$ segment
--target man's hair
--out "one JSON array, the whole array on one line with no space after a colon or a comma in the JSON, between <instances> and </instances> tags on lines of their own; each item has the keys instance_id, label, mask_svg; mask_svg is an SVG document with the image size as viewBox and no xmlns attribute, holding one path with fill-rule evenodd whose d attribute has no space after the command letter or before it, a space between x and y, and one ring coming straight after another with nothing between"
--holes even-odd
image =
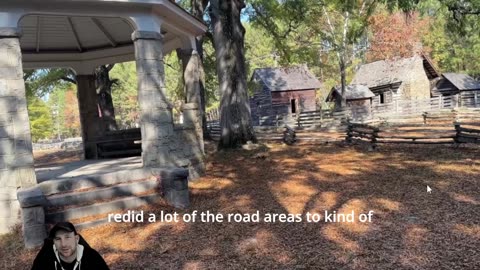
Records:
<instances>
[{"instance_id":1,"label":"man's hair","mask_svg":"<svg viewBox=\"0 0 480 270\"><path fill-rule=\"evenodd\" d=\"M57 232L60 231L72 232L76 235L78 235L78 234L73 224L69 222L59 222L50 230L49 237L50 239L54 239Z\"/></svg>"}]
</instances>

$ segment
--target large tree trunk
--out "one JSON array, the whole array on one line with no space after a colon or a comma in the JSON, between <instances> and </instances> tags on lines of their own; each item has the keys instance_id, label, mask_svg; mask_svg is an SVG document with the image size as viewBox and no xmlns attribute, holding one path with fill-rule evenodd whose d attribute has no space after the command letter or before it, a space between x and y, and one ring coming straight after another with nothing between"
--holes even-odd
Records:
<instances>
[{"instance_id":1,"label":"large tree trunk","mask_svg":"<svg viewBox=\"0 0 480 270\"><path fill-rule=\"evenodd\" d=\"M206 100L205 79L205 72L203 62L204 62L203 47L204 38L202 37L198 37L196 43L197 41L197 47L200 58L199 70L198 71L200 74L200 99L201 103L200 105L202 116L202 122L203 138L206 139L211 139L210 133L207 127L206 108Z\"/></svg>"},{"instance_id":2,"label":"large tree trunk","mask_svg":"<svg viewBox=\"0 0 480 270\"><path fill-rule=\"evenodd\" d=\"M116 124L114 108L111 92L111 88L113 83L109 76L109 71L113 68L114 64L109 65L104 65L97 67L95 71L96 83L96 87L98 95L98 102L101 115L102 122L102 131L117 130L117 124Z\"/></svg>"},{"instance_id":3,"label":"large tree trunk","mask_svg":"<svg viewBox=\"0 0 480 270\"><path fill-rule=\"evenodd\" d=\"M182 64L183 82L185 98L184 103L201 103L201 99L200 96L201 92L200 90L203 86L201 75L203 68L199 54L194 54L194 49L183 49L179 48L176 50L178 59Z\"/></svg>"},{"instance_id":4,"label":"large tree trunk","mask_svg":"<svg viewBox=\"0 0 480 270\"><path fill-rule=\"evenodd\" d=\"M210 0L211 7L210 14L212 23L216 58L216 64L221 96L220 111L221 115L220 119L221 137L219 143L219 148L234 148L251 141L255 142L256 140L252 125L247 90L245 61L244 50L244 34L245 30L242 25L240 19L240 12L245 6L244 0Z\"/></svg>"},{"instance_id":5,"label":"large tree trunk","mask_svg":"<svg viewBox=\"0 0 480 270\"><path fill-rule=\"evenodd\" d=\"M197 51L200 57L201 62L199 66L200 78L200 99L201 103L200 105L202 116L202 124L203 136L204 140L207 139L211 139L210 133L207 127L206 110L206 101L205 78L205 73L203 64L204 62L204 49L203 51L204 36L199 36L196 40ZM205 10L208 4L209 0L191 0L192 14L198 19L205 23L204 19Z\"/></svg>"}]
</instances>

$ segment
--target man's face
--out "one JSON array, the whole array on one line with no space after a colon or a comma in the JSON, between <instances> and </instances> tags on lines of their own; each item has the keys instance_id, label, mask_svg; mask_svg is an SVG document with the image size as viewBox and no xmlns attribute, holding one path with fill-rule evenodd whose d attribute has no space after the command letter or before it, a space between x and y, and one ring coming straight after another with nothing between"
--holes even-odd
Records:
<instances>
[{"instance_id":1,"label":"man's face","mask_svg":"<svg viewBox=\"0 0 480 270\"><path fill-rule=\"evenodd\" d=\"M59 253L61 258L67 261L70 261L75 258L77 245L79 238L80 237L73 232L68 232L61 230L59 230L55 235L54 240L54 244L57 249Z\"/></svg>"}]
</instances>

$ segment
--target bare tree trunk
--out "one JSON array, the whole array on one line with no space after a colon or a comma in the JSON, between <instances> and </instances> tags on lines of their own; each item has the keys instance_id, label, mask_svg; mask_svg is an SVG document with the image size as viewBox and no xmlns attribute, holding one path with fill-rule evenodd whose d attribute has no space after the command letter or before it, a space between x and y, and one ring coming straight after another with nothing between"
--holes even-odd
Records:
<instances>
[{"instance_id":1,"label":"bare tree trunk","mask_svg":"<svg viewBox=\"0 0 480 270\"><path fill-rule=\"evenodd\" d=\"M244 0L211 0L210 15L212 21L213 33L216 57L216 64L221 96L220 111L220 119L221 137L219 143L219 148L234 148L246 143L249 141L256 142L255 134L253 130L247 92L246 73L244 50L244 36L245 30L242 25L240 19L240 12L245 6Z\"/></svg>"},{"instance_id":2,"label":"bare tree trunk","mask_svg":"<svg viewBox=\"0 0 480 270\"><path fill-rule=\"evenodd\" d=\"M104 65L97 67L95 71L96 83L96 87L98 95L98 102L100 109L101 116L103 120L103 131L116 130L118 129L116 124L114 108L111 92L111 88L114 82L110 79L109 75L109 71L113 68L114 64Z\"/></svg>"},{"instance_id":3,"label":"bare tree trunk","mask_svg":"<svg viewBox=\"0 0 480 270\"><path fill-rule=\"evenodd\" d=\"M347 43L347 34L349 18L349 13L350 12L346 11L344 16L344 20L343 33L341 49L339 53L339 61L341 77L341 94L342 98L341 103L341 107L344 108L347 106L346 97L346 65Z\"/></svg>"},{"instance_id":4,"label":"bare tree trunk","mask_svg":"<svg viewBox=\"0 0 480 270\"><path fill-rule=\"evenodd\" d=\"M346 90L346 65L345 61L346 47L347 29L348 25L348 17L349 15L347 11L344 20L344 24L342 38L342 42L343 43L339 44L335 35L335 30L331 20L330 21L330 16L325 6L323 6L323 10L324 14L327 19L327 23L329 27L330 36L334 44L337 44L336 54L338 59L340 75L341 75L341 100L340 107L342 108L346 107L346 98L345 94Z\"/></svg>"},{"instance_id":5,"label":"bare tree trunk","mask_svg":"<svg viewBox=\"0 0 480 270\"><path fill-rule=\"evenodd\" d=\"M341 78L341 107L344 108L347 106L346 97L346 67L344 59L344 56L342 55L339 62Z\"/></svg>"}]
</instances>

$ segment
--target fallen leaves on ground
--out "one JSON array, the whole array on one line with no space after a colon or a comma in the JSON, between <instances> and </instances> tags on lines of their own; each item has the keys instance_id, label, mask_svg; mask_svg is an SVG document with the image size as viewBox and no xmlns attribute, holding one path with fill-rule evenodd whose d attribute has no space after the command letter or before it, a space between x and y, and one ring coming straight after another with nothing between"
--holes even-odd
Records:
<instances>
[{"instance_id":1,"label":"fallen leaves on ground","mask_svg":"<svg viewBox=\"0 0 480 270\"><path fill-rule=\"evenodd\" d=\"M455 148L448 146L386 145L371 153L364 146L340 147L336 144L288 146L272 144L260 150L239 150L212 152L208 155L206 176L190 183L191 207L186 210L176 210L161 203L141 209L148 213L160 214L178 212L181 217L194 211L218 214L253 214L302 215L303 222L180 222L132 223L112 224L84 230L80 232L104 257L113 269L480 269L480 154L478 147ZM5 242L2 237L0 269L27 269L33 258L34 252L25 251L11 237ZM340 213L374 213L371 222L324 223L325 211ZM318 222L306 222L307 213L316 215ZM7 258L17 258L17 266L12 266ZM427 184L434 190L430 195L426 191Z\"/></svg>"}]
</instances>

